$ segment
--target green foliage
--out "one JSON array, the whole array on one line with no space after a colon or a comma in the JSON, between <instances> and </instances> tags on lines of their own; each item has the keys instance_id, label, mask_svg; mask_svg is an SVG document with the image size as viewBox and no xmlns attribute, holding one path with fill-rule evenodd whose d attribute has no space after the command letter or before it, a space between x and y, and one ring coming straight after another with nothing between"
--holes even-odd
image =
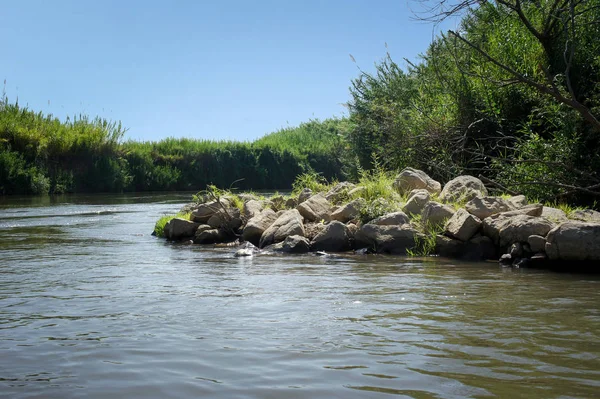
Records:
<instances>
[{"instance_id":1,"label":"green foliage","mask_svg":"<svg viewBox=\"0 0 600 399\"><path fill-rule=\"evenodd\" d=\"M411 220L411 225L421 232L420 234L415 236L415 246L407 251L408 256L419 257L430 256L435 254L436 246L437 236L443 234L445 222L439 225L434 225L429 223L425 226L422 222L420 215Z\"/></svg>"},{"instance_id":2,"label":"green foliage","mask_svg":"<svg viewBox=\"0 0 600 399\"><path fill-rule=\"evenodd\" d=\"M171 220L175 218L179 218L183 219L188 220L190 219L191 213L181 213L181 212L174 215L165 215L163 216L156 222L154 230L154 235L158 237L164 237L164 229L166 224Z\"/></svg>"},{"instance_id":3,"label":"green foliage","mask_svg":"<svg viewBox=\"0 0 600 399\"><path fill-rule=\"evenodd\" d=\"M305 188L311 189L313 193L324 192L329 189L329 184L325 178L320 174L313 171L308 171L310 172L303 173L297 176L292 185L292 191L293 195L298 195Z\"/></svg>"}]
</instances>

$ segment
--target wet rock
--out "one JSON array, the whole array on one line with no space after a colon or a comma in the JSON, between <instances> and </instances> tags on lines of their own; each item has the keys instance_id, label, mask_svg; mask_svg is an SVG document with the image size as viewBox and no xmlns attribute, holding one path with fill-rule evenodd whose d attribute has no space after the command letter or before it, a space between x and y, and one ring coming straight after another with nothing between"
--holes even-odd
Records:
<instances>
[{"instance_id":1,"label":"wet rock","mask_svg":"<svg viewBox=\"0 0 600 399\"><path fill-rule=\"evenodd\" d=\"M420 170L412 168L405 168L397 175L393 184L393 187L401 194L407 193L414 189L424 189L433 194L439 194L441 191L441 184L430 177L424 172Z\"/></svg>"},{"instance_id":2,"label":"wet rock","mask_svg":"<svg viewBox=\"0 0 600 399\"><path fill-rule=\"evenodd\" d=\"M511 255L509 254L504 254L500 257L499 261L500 265L505 266L512 266L512 264L513 260Z\"/></svg>"},{"instance_id":3,"label":"wet rock","mask_svg":"<svg viewBox=\"0 0 600 399\"><path fill-rule=\"evenodd\" d=\"M465 247L465 251L463 259L472 260L478 260L497 259L497 251L496 247L492 241L489 237L479 235L474 237L468 241Z\"/></svg>"},{"instance_id":4,"label":"wet rock","mask_svg":"<svg viewBox=\"0 0 600 399\"><path fill-rule=\"evenodd\" d=\"M200 233L195 235L194 239L194 243L199 244L210 244L221 243L229 238L227 234L223 230L219 229L207 229L209 230L204 230Z\"/></svg>"},{"instance_id":5,"label":"wet rock","mask_svg":"<svg viewBox=\"0 0 600 399\"><path fill-rule=\"evenodd\" d=\"M496 214L483 220L483 230L484 234L492 239L495 244L501 247L506 247L517 242L527 242L529 236L534 235L545 236L554 227L553 223L544 218L525 215L507 216L504 214Z\"/></svg>"},{"instance_id":6,"label":"wet rock","mask_svg":"<svg viewBox=\"0 0 600 399\"><path fill-rule=\"evenodd\" d=\"M258 245L261 237L265 230L274 223L277 218L276 214L271 208L266 208L257 215L248 221L242 232L242 238L245 240L250 242L255 245Z\"/></svg>"},{"instance_id":7,"label":"wet rock","mask_svg":"<svg viewBox=\"0 0 600 399\"><path fill-rule=\"evenodd\" d=\"M512 258L514 259L523 257L524 253L523 245L519 242L512 244L509 249L509 252Z\"/></svg>"},{"instance_id":8,"label":"wet rock","mask_svg":"<svg viewBox=\"0 0 600 399\"><path fill-rule=\"evenodd\" d=\"M297 253L305 253L309 252L310 248L310 244L308 239L302 236L297 235L293 235L285 238L281 247L282 252L299 254Z\"/></svg>"},{"instance_id":9,"label":"wet rock","mask_svg":"<svg viewBox=\"0 0 600 399\"><path fill-rule=\"evenodd\" d=\"M305 236L305 232L301 216L297 209L284 211L275 221L275 222L264 231L260 239L259 244L260 248L270 244L282 241L288 236L295 235Z\"/></svg>"},{"instance_id":10,"label":"wet rock","mask_svg":"<svg viewBox=\"0 0 600 399\"><path fill-rule=\"evenodd\" d=\"M586 222L566 222L556 227L549 232L546 238L545 252L550 260L557 260L600 261L600 223Z\"/></svg>"},{"instance_id":11,"label":"wet rock","mask_svg":"<svg viewBox=\"0 0 600 399\"><path fill-rule=\"evenodd\" d=\"M366 224L355 234L355 239L358 247L369 247L373 248L379 253L406 254L406 250L414 247L416 238L423 235L407 224L399 226L382 226L371 224ZM367 243L367 245L359 245L362 243Z\"/></svg>"},{"instance_id":12,"label":"wet rock","mask_svg":"<svg viewBox=\"0 0 600 399\"><path fill-rule=\"evenodd\" d=\"M182 219L178 218L174 218L165 224L164 229L164 234L167 239L174 240L178 240L193 237L197 229L200 225L200 223L196 223L189 220Z\"/></svg>"},{"instance_id":13,"label":"wet rock","mask_svg":"<svg viewBox=\"0 0 600 399\"><path fill-rule=\"evenodd\" d=\"M341 252L351 250L351 233L346 225L338 221L334 221L325 226L325 228L312 240L311 247L314 250L318 251Z\"/></svg>"},{"instance_id":14,"label":"wet rock","mask_svg":"<svg viewBox=\"0 0 600 399\"><path fill-rule=\"evenodd\" d=\"M465 249L465 243L459 240L445 236L441 235L437 235L435 245L435 251L438 255L446 257L459 258L463 256Z\"/></svg>"},{"instance_id":15,"label":"wet rock","mask_svg":"<svg viewBox=\"0 0 600 399\"><path fill-rule=\"evenodd\" d=\"M480 219L461 208L447 220L444 230L446 235L457 239L461 241L465 242L472 238L477 233L481 227L482 223Z\"/></svg>"},{"instance_id":16,"label":"wet rock","mask_svg":"<svg viewBox=\"0 0 600 399\"><path fill-rule=\"evenodd\" d=\"M532 235L528 237L527 241L529 245L532 252L537 253L545 251L545 247L546 241L545 237L538 235Z\"/></svg>"},{"instance_id":17,"label":"wet rock","mask_svg":"<svg viewBox=\"0 0 600 399\"><path fill-rule=\"evenodd\" d=\"M469 201L476 197L483 197L488 195L488 192L481 180L473 176L465 175L454 178L444 186L439 198L444 202L461 201Z\"/></svg>"}]
</instances>

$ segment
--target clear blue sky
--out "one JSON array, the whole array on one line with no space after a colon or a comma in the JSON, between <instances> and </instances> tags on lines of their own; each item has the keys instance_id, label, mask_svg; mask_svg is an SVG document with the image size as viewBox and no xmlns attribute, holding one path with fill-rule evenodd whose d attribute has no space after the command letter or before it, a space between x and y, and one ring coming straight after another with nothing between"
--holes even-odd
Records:
<instances>
[{"instance_id":1,"label":"clear blue sky","mask_svg":"<svg viewBox=\"0 0 600 399\"><path fill-rule=\"evenodd\" d=\"M126 137L138 140L157 140L167 137L252 140L285 126L293 126L313 118L323 119L344 114L351 79L358 77L358 68L372 72L374 63L385 57L385 42L392 57L403 66L403 57L413 60L425 51L432 38L433 25L414 21L407 1L369 0L228 1L38 0L3 1L0 13L0 80L6 79L6 93L12 102L18 97L20 104L62 118L81 113L121 121L129 130ZM356 64L351 61L349 54L354 56Z\"/></svg>"}]
</instances>

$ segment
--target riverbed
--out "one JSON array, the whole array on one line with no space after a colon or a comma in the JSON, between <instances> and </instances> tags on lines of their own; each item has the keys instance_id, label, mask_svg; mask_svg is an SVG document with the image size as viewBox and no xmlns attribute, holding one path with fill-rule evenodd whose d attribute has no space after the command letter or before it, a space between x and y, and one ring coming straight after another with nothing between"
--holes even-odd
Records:
<instances>
[{"instance_id":1,"label":"riverbed","mask_svg":"<svg viewBox=\"0 0 600 399\"><path fill-rule=\"evenodd\" d=\"M191 198L189 194L148 194L0 198L0 398L199 398L377 398L552 397L591 398L600 393L600 275L562 274L536 270L503 268L494 263L467 263L444 259L342 254L335 256L264 255L237 259L230 248L175 244L151 236L154 223L163 214L174 213Z\"/></svg>"}]
</instances>

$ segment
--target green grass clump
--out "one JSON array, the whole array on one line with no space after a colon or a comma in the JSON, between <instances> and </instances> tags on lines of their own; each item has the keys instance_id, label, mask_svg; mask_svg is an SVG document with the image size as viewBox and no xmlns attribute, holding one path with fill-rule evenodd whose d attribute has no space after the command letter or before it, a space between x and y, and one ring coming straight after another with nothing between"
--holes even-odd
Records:
<instances>
[{"instance_id":1,"label":"green grass clump","mask_svg":"<svg viewBox=\"0 0 600 399\"><path fill-rule=\"evenodd\" d=\"M311 190L315 194L321 192L325 192L329 190L330 186L327 180L319 173L312 171L300 174L296 178L292 185L292 194L296 195L300 194L303 189L307 188Z\"/></svg>"},{"instance_id":2,"label":"green grass clump","mask_svg":"<svg viewBox=\"0 0 600 399\"><path fill-rule=\"evenodd\" d=\"M174 215L164 215L156 222L154 230L154 235L158 237L164 237L164 229L166 224L170 221L175 218L179 218L187 220L190 220L191 213L183 213L181 212Z\"/></svg>"}]
</instances>

